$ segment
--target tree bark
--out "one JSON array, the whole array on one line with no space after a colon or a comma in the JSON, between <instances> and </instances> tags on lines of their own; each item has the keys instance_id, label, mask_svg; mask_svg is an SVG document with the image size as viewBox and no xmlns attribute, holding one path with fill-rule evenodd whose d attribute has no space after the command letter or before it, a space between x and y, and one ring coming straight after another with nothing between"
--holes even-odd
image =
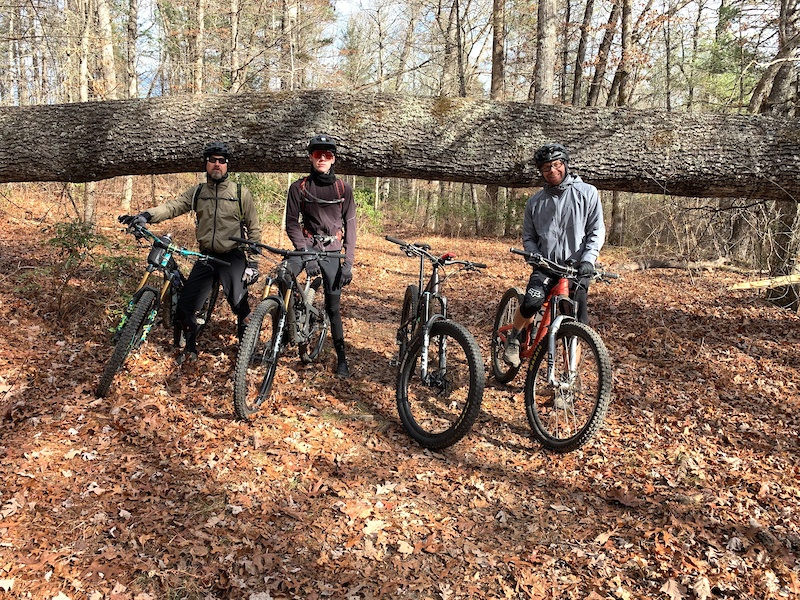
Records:
<instances>
[{"instance_id":1,"label":"tree bark","mask_svg":"<svg viewBox=\"0 0 800 600\"><path fill-rule=\"evenodd\" d=\"M536 58L533 87L528 97L538 104L554 104L553 89L555 77L554 73L556 53L556 9L555 0L540 0L538 10Z\"/></svg>"},{"instance_id":2,"label":"tree bark","mask_svg":"<svg viewBox=\"0 0 800 600\"><path fill-rule=\"evenodd\" d=\"M533 159L534 150L547 140L559 140L571 150L571 168L600 189L702 197L749 197L797 201L800 196L800 120L764 115L679 114L650 110L563 107L470 98L439 98L315 90L266 94L183 96L22 107L0 107L0 181L93 181L121 175L196 172L204 144L211 139L223 139L233 147L232 170L247 172L304 172L307 168L306 140L318 131L330 132L340 140L337 173L367 176L404 177L530 188L541 184ZM31 131L37 132L37 144L30 144Z\"/></svg>"}]
</instances>

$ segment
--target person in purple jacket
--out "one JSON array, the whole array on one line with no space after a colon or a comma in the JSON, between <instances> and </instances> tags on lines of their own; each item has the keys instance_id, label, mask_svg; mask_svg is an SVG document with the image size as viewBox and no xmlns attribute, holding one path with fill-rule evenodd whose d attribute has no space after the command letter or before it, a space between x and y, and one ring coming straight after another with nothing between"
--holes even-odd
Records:
<instances>
[{"instance_id":1,"label":"person in purple jacket","mask_svg":"<svg viewBox=\"0 0 800 600\"><path fill-rule=\"evenodd\" d=\"M313 136L306 147L311 165L310 174L292 183L288 191L285 228L288 236L296 250L313 249L345 253L346 259L325 259L307 262L305 267L309 278L322 274L325 294L325 309L331 323L331 334L337 356L336 376L346 379L350 374L346 357L343 327L340 308L341 289L352 281L356 238L356 209L351 186L343 180L337 178L334 171L337 153L336 140L329 135L321 134ZM302 268L302 261L296 256L289 261L296 276Z\"/></svg>"},{"instance_id":2,"label":"person in purple jacket","mask_svg":"<svg viewBox=\"0 0 800 600\"><path fill-rule=\"evenodd\" d=\"M587 295L591 276L594 272L594 265L605 240L605 229L601 201L596 187L584 182L578 175L568 172L569 155L565 147L557 142L541 146L534 154L534 160L545 182L544 188L529 199L524 210L522 237L524 250L563 264L572 263L576 265L579 279L573 291L578 307L578 321L588 323ZM515 315L512 328L507 339L503 357L505 362L514 367L520 366L520 349L519 334L543 305L547 295L558 281L534 270L529 280L525 295Z\"/></svg>"}]
</instances>

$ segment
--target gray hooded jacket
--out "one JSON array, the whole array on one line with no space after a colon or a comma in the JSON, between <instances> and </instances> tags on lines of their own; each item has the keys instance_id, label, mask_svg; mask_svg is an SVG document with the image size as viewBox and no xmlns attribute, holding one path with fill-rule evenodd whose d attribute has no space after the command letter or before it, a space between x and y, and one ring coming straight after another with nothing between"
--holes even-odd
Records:
<instances>
[{"instance_id":1,"label":"gray hooded jacket","mask_svg":"<svg viewBox=\"0 0 800 600\"><path fill-rule=\"evenodd\" d=\"M557 186L547 185L528 200L524 213L522 239L524 248L527 252L538 253L546 258L562 263L572 260L576 262L587 261L594 264L605 241L605 230L602 205L597 189L592 185L583 182L579 176L568 173L562 183Z\"/></svg>"}]
</instances>

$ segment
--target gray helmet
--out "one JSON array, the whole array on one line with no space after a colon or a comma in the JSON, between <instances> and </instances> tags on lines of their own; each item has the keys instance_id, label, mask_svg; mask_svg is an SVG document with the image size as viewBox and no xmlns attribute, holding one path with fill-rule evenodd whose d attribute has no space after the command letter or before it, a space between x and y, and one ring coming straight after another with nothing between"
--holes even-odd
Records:
<instances>
[{"instance_id":1,"label":"gray helmet","mask_svg":"<svg viewBox=\"0 0 800 600\"><path fill-rule=\"evenodd\" d=\"M333 137L323 134L318 134L311 138L308 144L307 149L308 154L310 154L315 150L319 149L326 150L330 150L335 156L337 153L337 147L335 139Z\"/></svg>"},{"instance_id":2,"label":"gray helmet","mask_svg":"<svg viewBox=\"0 0 800 600\"><path fill-rule=\"evenodd\" d=\"M214 141L207 144L204 149L203 154L204 159L208 159L208 157L213 156L222 156L229 159L230 157L230 151L228 146L224 142L218 141Z\"/></svg>"},{"instance_id":3,"label":"gray helmet","mask_svg":"<svg viewBox=\"0 0 800 600\"><path fill-rule=\"evenodd\" d=\"M561 159L564 163L569 163L569 156L567 150L563 145L556 143L548 143L536 150L534 157L535 162L537 167L540 167L546 163Z\"/></svg>"}]
</instances>

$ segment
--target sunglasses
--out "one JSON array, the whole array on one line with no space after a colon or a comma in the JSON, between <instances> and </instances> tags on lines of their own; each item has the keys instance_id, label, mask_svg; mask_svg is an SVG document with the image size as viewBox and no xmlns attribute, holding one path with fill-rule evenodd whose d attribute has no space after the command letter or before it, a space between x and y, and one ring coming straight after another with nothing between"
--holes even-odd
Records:
<instances>
[{"instance_id":1,"label":"sunglasses","mask_svg":"<svg viewBox=\"0 0 800 600\"><path fill-rule=\"evenodd\" d=\"M227 164L228 160L227 158L223 157L208 157L206 161L210 164L218 163L219 164Z\"/></svg>"},{"instance_id":2,"label":"sunglasses","mask_svg":"<svg viewBox=\"0 0 800 600\"><path fill-rule=\"evenodd\" d=\"M540 168L542 173L547 173L556 169L560 168L564 164L562 160L556 160L544 165Z\"/></svg>"},{"instance_id":3,"label":"sunglasses","mask_svg":"<svg viewBox=\"0 0 800 600\"><path fill-rule=\"evenodd\" d=\"M316 160L324 159L325 160L332 160L335 155L331 151L327 150L314 150L310 155Z\"/></svg>"}]
</instances>

